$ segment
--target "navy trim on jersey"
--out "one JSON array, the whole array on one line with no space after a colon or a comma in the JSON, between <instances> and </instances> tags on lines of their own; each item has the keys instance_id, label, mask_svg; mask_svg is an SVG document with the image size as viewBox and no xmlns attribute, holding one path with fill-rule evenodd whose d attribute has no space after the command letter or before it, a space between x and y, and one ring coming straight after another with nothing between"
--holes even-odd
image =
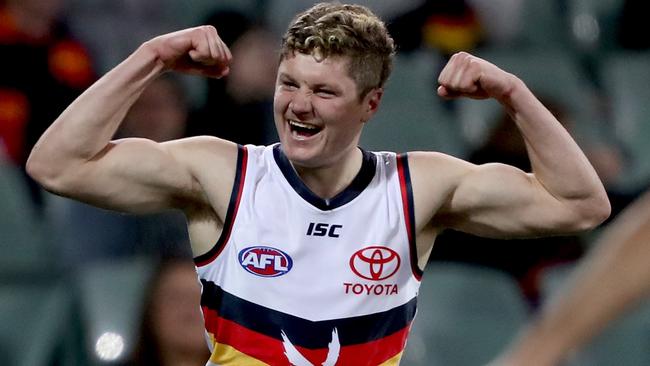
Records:
<instances>
[{"instance_id":1,"label":"navy trim on jersey","mask_svg":"<svg viewBox=\"0 0 650 366\"><path fill-rule=\"evenodd\" d=\"M363 155L362 166L358 173L348 187L334 197L328 200L321 198L310 190L299 177L293 168L290 162L282 150L280 144L274 146L273 153L274 159L287 181L302 198L315 207L324 211L331 210L344 205L358 196L370 183L375 175L376 165L376 158L374 154L361 149Z\"/></svg>"},{"instance_id":2,"label":"navy trim on jersey","mask_svg":"<svg viewBox=\"0 0 650 366\"><path fill-rule=\"evenodd\" d=\"M226 216L221 234L216 243L208 252L194 258L195 264L200 267L208 264L218 257L230 237L231 232L237 212L242 193L245 180L247 161L247 148L241 145L238 145L238 152L236 166L236 174L231 194Z\"/></svg>"},{"instance_id":3,"label":"navy trim on jersey","mask_svg":"<svg viewBox=\"0 0 650 366\"><path fill-rule=\"evenodd\" d=\"M381 339L403 329L411 323L415 316L417 301L415 297L403 305L382 312L346 318L320 321L312 321L298 317L262 306L238 297L225 291L213 282L201 278L202 288L201 305L216 311L220 317L233 322L250 330L281 340L281 331L285 332L296 345L313 349L325 347L331 340L331 335L334 328L338 330L340 342L342 346L365 343Z\"/></svg>"},{"instance_id":4,"label":"navy trim on jersey","mask_svg":"<svg viewBox=\"0 0 650 366\"><path fill-rule=\"evenodd\" d=\"M402 192L402 197L405 216L409 241L410 256L413 273L418 280L420 280L424 272L419 268L416 241L415 219L414 210L414 204L411 180L407 153L397 155L398 172L400 179L400 185Z\"/></svg>"}]
</instances>

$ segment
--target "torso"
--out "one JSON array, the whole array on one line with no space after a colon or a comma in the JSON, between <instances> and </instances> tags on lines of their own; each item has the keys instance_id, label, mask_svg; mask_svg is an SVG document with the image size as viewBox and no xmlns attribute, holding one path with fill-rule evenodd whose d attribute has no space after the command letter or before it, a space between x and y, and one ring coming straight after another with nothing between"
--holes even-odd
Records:
<instances>
[{"instance_id":1,"label":"torso","mask_svg":"<svg viewBox=\"0 0 650 366\"><path fill-rule=\"evenodd\" d=\"M240 147L238 171L220 239L210 251L196 258L197 268L203 287L202 305L212 352L211 364L228 365L248 362L252 364L289 365L289 357L304 357L316 366L336 356L339 365L398 364L415 310L415 304L421 272L417 264L415 227L407 160L390 153L365 153L361 171L348 188L331 200L325 201L314 195L300 180L277 145L273 147Z\"/></svg>"}]
</instances>

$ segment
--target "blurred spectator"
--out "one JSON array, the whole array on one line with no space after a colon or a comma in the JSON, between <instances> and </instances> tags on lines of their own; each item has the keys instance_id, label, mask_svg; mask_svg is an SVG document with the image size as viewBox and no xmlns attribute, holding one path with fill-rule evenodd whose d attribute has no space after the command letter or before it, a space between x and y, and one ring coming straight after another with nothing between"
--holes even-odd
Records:
<instances>
[{"instance_id":1,"label":"blurred spectator","mask_svg":"<svg viewBox=\"0 0 650 366\"><path fill-rule=\"evenodd\" d=\"M63 200L59 206L55 215L56 223L62 233L61 252L68 266L83 262L145 254L191 258L191 254L185 218L181 212L144 215L127 215L100 209L75 201ZM185 133L188 115L188 108L182 85L173 75L167 74L151 83L130 109L117 133L115 138L128 137L146 138L159 142L182 138Z\"/></svg>"},{"instance_id":2,"label":"blurred spectator","mask_svg":"<svg viewBox=\"0 0 650 366\"><path fill-rule=\"evenodd\" d=\"M173 259L166 259L159 265L157 273L153 276L144 305L144 310L140 330L139 341L136 347L131 365L139 365L178 366L205 365L210 355L205 338L205 332L200 307L200 300L201 292L195 268L191 260Z\"/></svg>"},{"instance_id":3,"label":"blurred spectator","mask_svg":"<svg viewBox=\"0 0 650 366\"><path fill-rule=\"evenodd\" d=\"M189 127L188 135L214 135L241 144L269 144L277 141L273 119L272 104L278 55L276 51L276 40L263 25L255 23L244 14L236 11L220 10L209 16L205 23L215 26L224 42L229 46L233 56L229 75L222 79L207 79L207 96L205 104L192 121Z\"/></svg>"},{"instance_id":4,"label":"blurred spectator","mask_svg":"<svg viewBox=\"0 0 650 366\"><path fill-rule=\"evenodd\" d=\"M64 0L4 0L0 5L0 55L2 62L0 69L0 137L11 160L19 166L23 166L32 147L45 130L63 110L77 96L94 81L95 77L91 60L85 48L69 31L66 22L61 16ZM39 188L31 183L35 203L43 203Z\"/></svg>"},{"instance_id":5,"label":"blurred spectator","mask_svg":"<svg viewBox=\"0 0 650 366\"><path fill-rule=\"evenodd\" d=\"M483 30L476 13L465 0L428 0L420 5L398 16L387 22L389 30L395 40L399 52L410 52L423 47L434 49L447 57L458 51L470 51L476 48L483 40Z\"/></svg>"},{"instance_id":6,"label":"blurred spectator","mask_svg":"<svg viewBox=\"0 0 650 366\"><path fill-rule=\"evenodd\" d=\"M498 46L512 45L521 35L522 29L525 25L522 18L525 0L467 0L467 3L473 8L482 27L484 40L486 44Z\"/></svg>"},{"instance_id":7,"label":"blurred spectator","mask_svg":"<svg viewBox=\"0 0 650 366\"><path fill-rule=\"evenodd\" d=\"M433 52L436 57L440 58L441 62L432 64L432 68L443 67L447 62L442 62L458 51L474 51L484 40L483 28L476 13L466 0L427 0L391 18L386 22L389 32L393 36L397 49L398 55L403 56L419 51ZM433 71L433 78L430 82L432 95L436 95L436 90L438 85L437 78L441 68ZM457 102L456 100L443 100L444 107L453 111Z\"/></svg>"},{"instance_id":8,"label":"blurred spectator","mask_svg":"<svg viewBox=\"0 0 650 366\"><path fill-rule=\"evenodd\" d=\"M620 183L621 179L625 173L625 167L632 158L626 148L617 141L612 141L608 143L599 142L584 147L584 151L598 174L607 191L611 206L611 212L610 216L601 226L607 225L642 193L647 185L640 188L632 189L624 189L620 188Z\"/></svg>"},{"instance_id":9,"label":"blurred spectator","mask_svg":"<svg viewBox=\"0 0 650 366\"><path fill-rule=\"evenodd\" d=\"M183 13L173 12L169 5L171 1L147 0L67 0L66 12L72 29L88 47L96 63L98 71L102 75L121 61L144 41L160 34L183 28L188 25Z\"/></svg>"},{"instance_id":10,"label":"blurred spectator","mask_svg":"<svg viewBox=\"0 0 650 366\"><path fill-rule=\"evenodd\" d=\"M156 79L141 95L137 102L131 107L117 133L116 138L135 137L146 138L158 142L168 141L185 137L189 108L182 84L172 75L168 74L161 78Z\"/></svg>"}]
</instances>

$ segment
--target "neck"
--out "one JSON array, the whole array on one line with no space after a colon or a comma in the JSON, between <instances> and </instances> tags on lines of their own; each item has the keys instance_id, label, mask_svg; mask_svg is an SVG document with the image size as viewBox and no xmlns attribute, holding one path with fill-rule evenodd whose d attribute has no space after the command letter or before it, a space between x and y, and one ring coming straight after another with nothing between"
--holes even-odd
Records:
<instances>
[{"instance_id":1,"label":"neck","mask_svg":"<svg viewBox=\"0 0 650 366\"><path fill-rule=\"evenodd\" d=\"M361 168L363 158L361 150L355 146L335 163L321 167L315 168L300 167L292 163L292 165L301 179L310 190L321 198L326 199L332 198L349 186L359 172Z\"/></svg>"}]
</instances>

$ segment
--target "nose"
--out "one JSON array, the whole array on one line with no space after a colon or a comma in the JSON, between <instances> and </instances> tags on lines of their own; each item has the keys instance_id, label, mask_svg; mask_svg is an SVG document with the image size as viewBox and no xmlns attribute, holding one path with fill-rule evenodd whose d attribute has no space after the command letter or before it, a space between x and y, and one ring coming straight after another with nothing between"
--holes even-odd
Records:
<instances>
[{"instance_id":1,"label":"nose","mask_svg":"<svg viewBox=\"0 0 650 366\"><path fill-rule=\"evenodd\" d=\"M311 93L303 89L298 89L292 96L289 106L290 110L297 116L308 114L312 112Z\"/></svg>"}]
</instances>

